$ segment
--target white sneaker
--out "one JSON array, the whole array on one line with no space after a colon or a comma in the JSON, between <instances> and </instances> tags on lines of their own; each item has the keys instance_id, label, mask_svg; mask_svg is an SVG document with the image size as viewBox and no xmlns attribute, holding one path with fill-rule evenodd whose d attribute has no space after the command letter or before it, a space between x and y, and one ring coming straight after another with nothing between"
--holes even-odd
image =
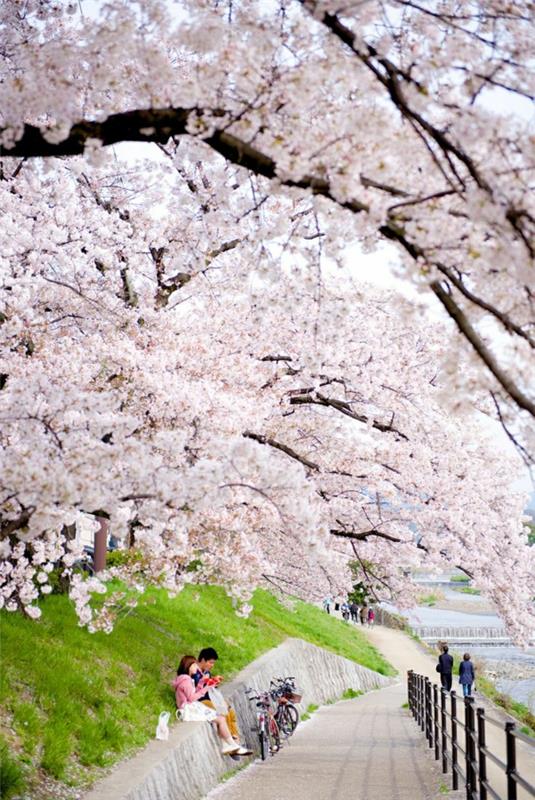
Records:
<instances>
[{"instance_id":1,"label":"white sneaker","mask_svg":"<svg viewBox=\"0 0 535 800\"><path fill-rule=\"evenodd\" d=\"M226 755L237 754L240 748L239 744L234 743L232 744L224 743L221 749L221 754Z\"/></svg>"},{"instance_id":2,"label":"white sneaker","mask_svg":"<svg viewBox=\"0 0 535 800\"><path fill-rule=\"evenodd\" d=\"M242 746L239 746L239 748L235 754L235 755L240 756L245 756L252 755L253 751Z\"/></svg>"}]
</instances>

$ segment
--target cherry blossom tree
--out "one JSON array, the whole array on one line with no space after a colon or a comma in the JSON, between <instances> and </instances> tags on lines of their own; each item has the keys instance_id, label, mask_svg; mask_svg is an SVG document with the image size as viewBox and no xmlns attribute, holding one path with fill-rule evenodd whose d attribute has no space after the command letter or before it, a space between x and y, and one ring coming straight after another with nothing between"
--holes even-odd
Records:
<instances>
[{"instance_id":1,"label":"cherry blossom tree","mask_svg":"<svg viewBox=\"0 0 535 800\"><path fill-rule=\"evenodd\" d=\"M216 581L226 586L244 612L252 589L263 582L309 599L351 587L348 560L358 561L371 592L406 605L416 596L408 573L417 567L461 566L498 605L515 639L529 635L533 561L522 525L523 499L510 489L521 470L519 458L497 451L483 418L496 415L529 463L534 409L527 379L533 344L529 129L521 118L499 116L482 103L490 88L529 99L527 4L346 3L341 9L325 3L180 3L179 11L163 2L109 3L97 12L74 3L4 2L0 15L2 86L0 384L2 602L38 617L37 597L50 591L49 575L57 564L69 574L80 554L71 528L83 514L109 517L115 535L135 550L135 558L111 571L125 582L124 596L107 595L97 616L89 601L93 593L107 591L101 579L71 575L71 592L82 623L110 630L119 603L130 604L148 581L178 592L186 582ZM385 239L398 249L400 273L437 298L459 329L429 321L421 306L364 286L347 257L348 243L371 249ZM146 142L146 159L130 154L121 141Z\"/></svg>"}]
</instances>

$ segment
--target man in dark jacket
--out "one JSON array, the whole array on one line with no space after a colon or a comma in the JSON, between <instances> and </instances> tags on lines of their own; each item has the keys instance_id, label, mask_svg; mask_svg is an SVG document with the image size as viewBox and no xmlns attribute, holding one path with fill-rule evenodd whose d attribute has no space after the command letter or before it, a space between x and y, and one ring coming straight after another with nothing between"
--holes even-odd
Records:
<instances>
[{"instance_id":1,"label":"man in dark jacket","mask_svg":"<svg viewBox=\"0 0 535 800\"><path fill-rule=\"evenodd\" d=\"M442 652L439 657L438 662L437 669L440 673L442 687L448 691L450 691L452 686L452 679L453 657L449 654L447 645L443 645Z\"/></svg>"}]
</instances>

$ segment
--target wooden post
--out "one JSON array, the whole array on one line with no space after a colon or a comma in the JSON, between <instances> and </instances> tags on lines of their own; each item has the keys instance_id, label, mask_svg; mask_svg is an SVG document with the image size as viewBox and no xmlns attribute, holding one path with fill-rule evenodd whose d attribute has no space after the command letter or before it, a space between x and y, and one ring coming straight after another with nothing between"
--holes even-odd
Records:
<instances>
[{"instance_id":1,"label":"wooden post","mask_svg":"<svg viewBox=\"0 0 535 800\"><path fill-rule=\"evenodd\" d=\"M106 564L107 546L107 541L109 526L109 520L103 517L95 517L101 527L94 533L93 570L95 574L105 569Z\"/></svg>"}]
</instances>

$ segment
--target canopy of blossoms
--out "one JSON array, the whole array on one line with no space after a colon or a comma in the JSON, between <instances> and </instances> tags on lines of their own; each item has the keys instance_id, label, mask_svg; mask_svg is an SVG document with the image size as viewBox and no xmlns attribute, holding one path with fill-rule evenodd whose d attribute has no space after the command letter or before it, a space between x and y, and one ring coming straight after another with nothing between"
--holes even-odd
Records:
<instances>
[{"instance_id":1,"label":"canopy of blossoms","mask_svg":"<svg viewBox=\"0 0 535 800\"><path fill-rule=\"evenodd\" d=\"M73 574L70 588L82 623L110 630L115 612L149 581L176 593L189 581L224 584L243 610L254 586L267 584L312 600L350 586L348 560L357 561L372 593L407 606L415 597L411 570L460 566L495 601L515 638L523 640L534 623L530 605L534 563L522 526L524 499L511 489L532 456L534 403L529 384L533 350L530 128L521 116L504 117L479 101L492 88L528 99L532 93L523 65L529 36L525 3L347 3L336 13L329 3L110 2L106 5L7 1L0 10L1 63L0 286L1 603L36 617L54 567L69 573L80 554L71 527L85 515L109 516L112 532L138 555L112 572L124 581L124 597L109 596L97 615L90 605L91 593L106 591L102 581ZM444 322L431 322L424 305L366 286L360 279L358 249L370 250L386 239L398 249L400 273L442 304ZM487 416L498 418L519 452L497 449ZM144 150L103 146L131 140L145 142Z\"/></svg>"}]
</instances>

